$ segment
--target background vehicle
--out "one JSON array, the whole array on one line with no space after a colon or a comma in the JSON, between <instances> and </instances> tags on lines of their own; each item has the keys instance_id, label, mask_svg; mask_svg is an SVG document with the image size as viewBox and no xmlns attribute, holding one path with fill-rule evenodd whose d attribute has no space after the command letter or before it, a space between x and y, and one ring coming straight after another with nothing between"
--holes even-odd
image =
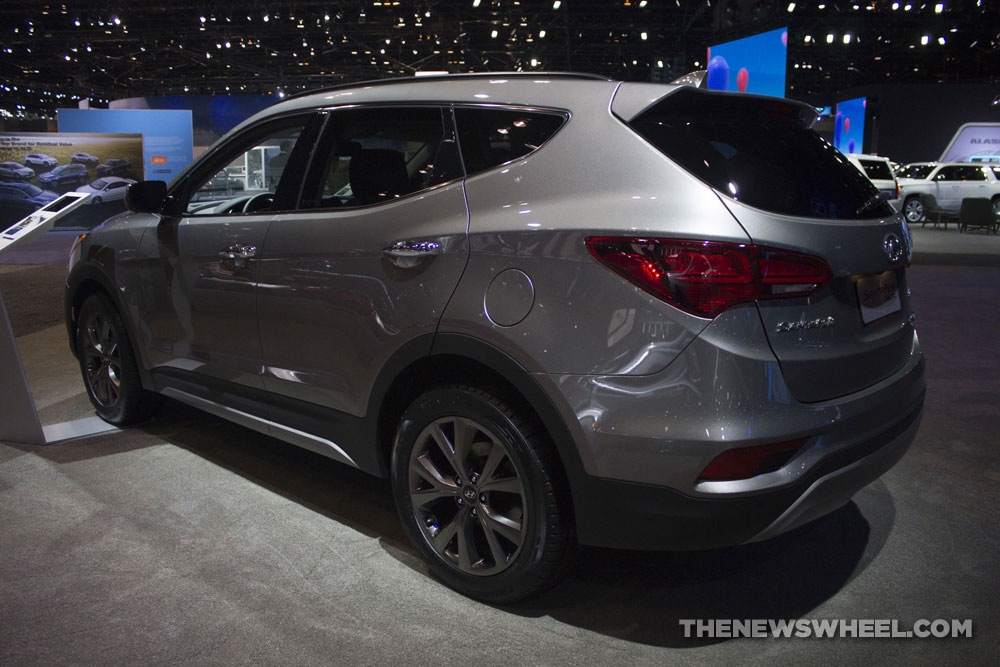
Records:
<instances>
[{"instance_id":1,"label":"background vehicle","mask_svg":"<svg viewBox=\"0 0 1000 667\"><path fill-rule=\"evenodd\" d=\"M11 223L37 210L41 207L57 198L58 194L38 187L28 183L14 181L16 182L0 182L0 206L8 211L15 211L15 217L10 220Z\"/></svg>"},{"instance_id":2,"label":"background vehicle","mask_svg":"<svg viewBox=\"0 0 1000 667\"><path fill-rule=\"evenodd\" d=\"M33 153L25 156L24 161L24 165L33 169L36 171L45 171L53 168L58 164L58 160L52 157L42 153Z\"/></svg>"},{"instance_id":3,"label":"background vehicle","mask_svg":"<svg viewBox=\"0 0 1000 667\"><path fill-rule=\"evenodd\" d=\"M87 202L89 204L100 204L104 202L122 200L128 185L135 183L137 181L118 177L110 176L95 180L88 185L77 188L76 191L90 193L91 195Z\"/></svg>"},{"instance_id":4,"label":"background vehicle","mask_svg":"<svg viewBox=\"0 0 1000 667\"><path fill-rule=\"evenodd\" d=\"M131 164L129 160L120 158L112 158L97 166L97 175L101 177L106 176L123 176L128 175L131 169Z\"/></svg>"},{"instance_id":5,"label":"background vehicle","mask_svg":"<svg viewBox=\"0 0 1000 667\"><path fill-rule=\"evenodd\" d=\"M886 200L894 203L899 197L899 187L891 162L888 158L873 155L846 153L847 158L869 178Z\"/></svg>"},{"instance_id":6,"label":"background vehicle","mask_svg":"<svg viewBox=\"0 0 1000 667\"><path fill-rule=\"evenodd\" d=\"M73 163L77 163L89 165L97 165L100 160L98 157L88 153L81 152L79 153L75 153L71 156L71 160Z\"/></svg>"},{"instance_id":7,"label":"background vehicle","mask_svg":"<svg viewBox=\"0 0 1000 667\"><path fill-rule=\"evenodd\" d=\"M915 223L924 218L924 208L919 198L919 194L930 194L935 197L939 206L943 210L957 214L964 198L986 198L991 200L994 212L1000 215L1000 177L997 169L989 165L978 163L949 163L928 162L908 164L899 174L900 199L902 203L902 210L908 222Z\"/></svg>"},{"instance_id":8,"label":"background vehicle","mask_svg":"<svg viewBox=\"0 0 1000 667\"><path fill-rule=\"evenodd\" d=\"M38 176L39 183L48 187L74 187L87 182L89 178L87 167L81 164L68 164L59 166Z\"/></svg>"},{"instance_id":9,"label":"background vehicle","mask_svg":"<svg viewBox=\"0 0 1000 667\"><path fill-rule=\"evenodd\" d=\"M15 162L6 161L8 162L0 162L0 179L7 180L29 180L35 176L35 172L30 168L21 165Z\"/></svg>"},{"instance_id":10,"label":"background vehicle","mask_svg":"<svg viewBox=\"0 0 1000 667\"><path fill-rule=\"evenodd\" d=\"M91 399L102 418L123 425L148 415L154 394L169 396L379 476L389 476L403 527L436 576L467 595L496 602L516 600L554 583L572 543L647 549L702 549L767 539L832 511L894 464L912 443L923 410L923 363L908 297L906 266L910 244L906 226L866 177L810 128L816 109L793 101L572 75L495 73L342 86L277 104L243 123L167 185L149 180L129 186L130 214L111 218L73 247L66 293L67 330ZM276 180L259 159L265 191L218 201L218 178L233 164L247 164L289 141L292 149Z\"/></svg>"}]
</instances>

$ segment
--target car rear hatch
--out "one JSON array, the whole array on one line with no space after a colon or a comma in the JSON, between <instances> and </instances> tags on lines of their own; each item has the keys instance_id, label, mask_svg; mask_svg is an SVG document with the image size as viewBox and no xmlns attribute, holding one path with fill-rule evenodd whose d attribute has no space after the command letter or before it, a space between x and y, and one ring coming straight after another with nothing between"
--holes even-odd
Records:
<instances>
[{"instance_id":1,"label":"car rear hatch","mask_svg":"<svg viewBox=\"0 0 1000 667\"><path fill-rule=\"evenodd\" d=\"M761 258L771 249L789 250L828 264L830 278L810 296L783 297L781 291L796 292L797 285L777 285L756 302L772 349L781 366L785 381L797 401L816 402L850 394L888 377L905 365L913 348L913 327L905 273L911 246L908 229L871 182L828 142L810 128L816 112L807 105L778 98L708 92L680 87L624 121L659 150L713 188L756 245Z\"/></svg>"}]
</instances>

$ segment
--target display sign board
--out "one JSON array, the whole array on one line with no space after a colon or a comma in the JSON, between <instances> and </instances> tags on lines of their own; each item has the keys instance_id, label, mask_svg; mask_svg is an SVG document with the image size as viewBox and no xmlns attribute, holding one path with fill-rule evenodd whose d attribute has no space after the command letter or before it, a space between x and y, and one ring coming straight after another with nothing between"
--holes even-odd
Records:
<instances>
[{"instance_id":1,"label":"display sign board","mask_svg":"<svg viewBox=\"0 0 1000 667\"><path fill-rule=\"evenodd\" d=\"M190 110L75 109L57 109L59 132L121 132L140 133L143 137L143 167L138 180L144 179L170 181L193 160L192 116Z\"/></svg>"},{"instance_id":2,"label":"display sign board","mask_svg":"<svg viewBox=\"0 0 1000 667\"><path fill-rule=\"evenodd\" d=\"M710 89L785 97L788 28L780 28L771 31L712 46L708 50L708 61L706 87Z\"/></svg>"},{"instance_id":3,"label":"display sign board","mask_svg":"<svg viewBox=\"0 0 1000 667\"><path fill-rule=\"evenodd\" d=\"M834 146L843 153L863 153L863 143L866 107L867 103L866 98L857 98L837 103L836 110L834 133Z\"/></svg>"},{"instance_id":4,"label":"display sign board","mask_svg":"<svg viewBox=\"0 0 1000 667\"><path fill-rule=\"evenodd\" d=\"M141 134L117 133L25 133L0 133L0 231L5 229L53 200L62 192L73 190L101 192L92 202L97 204L82 209L69 218L60 220L59 224L73 227L90 228L125 208L118 183L143 180L143 139Z\"/></svg>"},{"instance_id":5,"label":"display sign board","mask_svg":"<svg viewBox=\"0 0 1000 667\"><path fill-rule=\"evenodd\" d=\"M36 211L32 213L0 233L0 255L14 245L36 237L51 229L57 219L66 215L86 202L90 195L88 193L68 192Z\"/></svg>"},{"instance_id":6,"label":"display sign board","mask_svg":"<svg viewBox=\"0 0 1000 667\"><path fill-rule=\"evenodd\" d=\"M941 156L939 161L950 162L1000 162L1000 123L977 122L963 124L956 133Z\"/></svg>"}]
</instances>

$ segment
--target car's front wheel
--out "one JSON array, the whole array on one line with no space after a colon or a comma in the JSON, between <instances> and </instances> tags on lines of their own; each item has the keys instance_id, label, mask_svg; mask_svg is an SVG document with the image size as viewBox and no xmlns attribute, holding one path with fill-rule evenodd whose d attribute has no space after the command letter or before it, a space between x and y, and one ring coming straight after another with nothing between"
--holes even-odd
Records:
<instances>
[{"instance_id":1,"label":"car's front wheel","mask_svg":"<svg viewBox=\"0 0 1000 667\"><path fill-rule=\"evenodd\" d=\"M98 205L102 203L102 199L99 197L91 197L91 203L95 205Z\"/></svg>"},{"instance_id":2,"label":"car's front wheel","mask_svg":"<svg viewBox=\"0 0 1000 667\"><path fill-rule=\"evenodd\" d=\"M495 603L511 602L544 590L558 578L573 538L558 461L544 431L524 411L516 409L500 395L465 386L456 385L434 389L419 397L405 412L397 432L392 457L392 484L397 507L407 534L436 576L464 595Z\"/></svg>"},{"instance_id":3,"label":"car's front wheel","mask_svg":"<svg viewBox=\"0 0 1000 667\"><path fill-rule=\"evenodd\" d=\"M908 223L913 224L920 222L924 217L924 207L919 197L911 196L905 200L903 208L904 215Z\"/></svg>"},{"instance_id":4,"label":"car's front wheel","mask_svg":"<svg viewBox=\"0 0 1000 667\"><path fill-rule=\"evenodd\" d=\"M120 314L107 296L99 292L88 297L81 306L76 333L77 353L86 390L97 413L104 420L116 425L126 425L147 419L155 404L156 395L143 389L139 375L138 367Z\"/></svg>"}]
</instances>

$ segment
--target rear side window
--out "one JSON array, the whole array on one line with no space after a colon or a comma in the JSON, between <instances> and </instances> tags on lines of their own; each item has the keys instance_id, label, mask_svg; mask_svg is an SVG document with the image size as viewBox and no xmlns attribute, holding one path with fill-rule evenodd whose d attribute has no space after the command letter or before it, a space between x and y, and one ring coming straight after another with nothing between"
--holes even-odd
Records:
<instances>
[{"instance_id":1,"label":"rear side window","mask_svg":"<svg viewBox=\"0 0 1000 667\"><path fill-rule=\"evenodd\" d=\"M904 178L921 179L926 179L934 169L934 165L908 165L900 169L899 176Z\"/></svg>"},{"instance_id":2,"label":"rear side window","mask_svg":"<svg viewBox=\"0 0 1000 667\"><path fill-rule=\"evenodd\" d=\"M886 162L875 160L860 159L859 161L868 177L872 179L893 180L893 174L888 163Z\"/></svg>"},{"instance_id":3,"label":"rear side window","mask_svg":"<svg viewBox=\"0 0 1000 667\"><path fill-rule=\"evenodd\" d=\"M455 114L462 154L467 175L471 175L522 157L535 150L552 137L565 121L566 117L560 113L488 108L456 108Z\"/></svg>"},{"instance_id":4,"label":"rear side window","mask_svg":"<svg viewBox=\"0 0 1000 667\"><path fill-rule=\"evenodd\" d=\"M399 198L430 188L459 176L458 169L450 167L457 162L457 156L448 157L449 145L444 142L445 134L441 109L436 107L351 108L333 111L315 160L321 167L310 174L299 208L331 208L365 206Z\"/></svg>"},{"instance_id":5,"label":"rear side window","mask_svg":"<svg viewBox=\"0 0 1000 667\"><path fill-rule=\"evenodd\" d=\"M631 122L631 127L679 165L726 196L764 210L781 214L812 218L859 219L892 216L893 212L872 183L834 147L808 126L813 118L798 106L779 99L764 99L747 96L711 94L685 88L671 95Z\"/></svg>"}]
</instances>

